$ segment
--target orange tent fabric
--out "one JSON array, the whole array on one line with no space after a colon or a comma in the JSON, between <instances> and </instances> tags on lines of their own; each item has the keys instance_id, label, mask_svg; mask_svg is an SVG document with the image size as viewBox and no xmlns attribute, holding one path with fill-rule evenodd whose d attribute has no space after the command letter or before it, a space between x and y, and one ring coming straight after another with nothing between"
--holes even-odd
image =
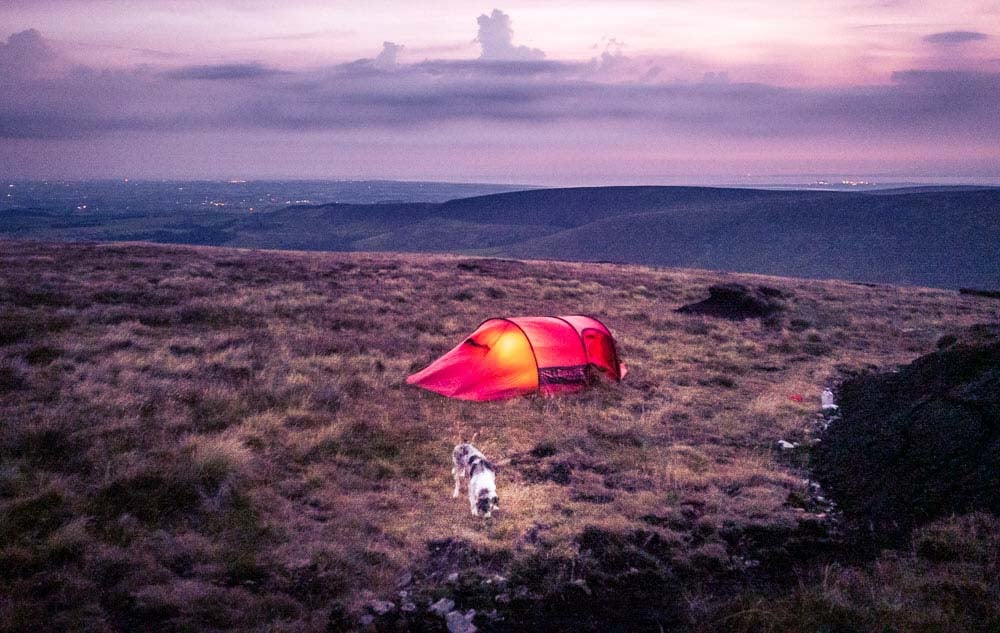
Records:
<instances>
[{"instance_id":1,"label":"orange tent fabric","mask_svg":"<svg viewBox=\"0 0 1000 633\"><path fill-rule=\"evenodd\" d=\"M547 395L581 389L587 385L591 377L587 372L595 370L616 381L624 377L626 369L620 361L613 337L606 326L592 316L559 316L496 318L484 321L468 338L421 371L408 377L406 382L452 398L479 401L502 399L537 392Z\"/></svg>"}]
</instances>

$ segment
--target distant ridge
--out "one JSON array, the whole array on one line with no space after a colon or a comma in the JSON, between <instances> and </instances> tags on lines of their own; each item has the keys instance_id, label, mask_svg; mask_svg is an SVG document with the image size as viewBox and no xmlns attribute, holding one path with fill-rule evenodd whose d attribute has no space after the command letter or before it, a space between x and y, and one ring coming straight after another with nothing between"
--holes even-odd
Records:
<instances>
[{"instance_id":1,"label":"distant ridge","mask_svg":"<svg viewBox=\"0 0 1000 633\"><path fill-rule=\"evenodd\" d=\"M411 203L292 205L272 212L224 216L223 221L204 215L152 231L125 231L109 219L100 238L212 244L256 248L349 251L448 252L519 258L618 262L933 287L1000 287L1000 188L923 186L884 190L848 191L690 187L630 186L535 189L455 199L440 203ZM29 237L52 238L45 230L46 218L21 215L8 221L19 230L6 232ZM56 236L67 240L65 230Z\"/></svg>"},{"instance_id":2,"label":"distant ridge","mask_svg":"<svg viewBox=\"0 0 1000 633\"><path fill-rule=\"evenodd\" d=\"M695 187L586 187L512 192L453 200L436 205L324 206L289 209L274 214L289 229L298 225L326 226L306 242L295 240L299 248L328 248L330 236L364 228L371 232L336 244L338 250L457 252L520 258L600 261L714 269L806 277L953 288L961 286L1000 287L1000 189L981 187L918 187L876 191L767 190ZM279 241L255 245L277 247Z\"/></svg>"}]
</instances>

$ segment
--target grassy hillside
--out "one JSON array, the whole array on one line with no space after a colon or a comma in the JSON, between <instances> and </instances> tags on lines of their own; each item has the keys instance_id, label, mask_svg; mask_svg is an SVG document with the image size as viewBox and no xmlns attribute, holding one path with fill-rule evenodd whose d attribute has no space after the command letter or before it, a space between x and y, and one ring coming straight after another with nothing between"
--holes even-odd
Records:
<instances>
[{"instance_id":1,"label":"grassy hillside","mask_svg":"<svg viewBox=\"0 0 1000 633\"><path fill-rule=\"evenodd\" d=\"M692 267L791 276L953 288L1000 289L1000 189L931 187L869 192L817 191L776 191L696 187L596 187L523 191L465 198L442 203L336 204L316 206L299 205L262 213L185 212L131 217L39 214L28 210L0 212L0 233L24 238L126 240L263 248L341 251L443 252L539 259L613 262Z\"/></svg>"},{"instance_id":2,"label":"grassy hillside","mask_svg":"<svg viewBox=\"0 0 1000 633\"><path fill-rule=\"evenodd\" d=\"M481 630L513 630L555 625L567 630L959 630L998 623L996 587L988 582L1000 551L995 518L977 515L932 526L916 542L965 542L973 554L958 561L933 556L934 547L900 552L869 564L842 550L842 524L804 469L822 388L866 367L890 368L928 351L952 328L1000 318L1000 301L946 291L628 266L408 255L289 253L140 245L52 244L0 241L0 617L1 630L346 630L356 628L376 598L393 601L393 610L370 626L391 629L413 604L408 626L442 631L444 620L426 614L427 603L448 596L462 609L475 608ZM625 382L570 397L469 404L405 386L404 377L445 352L490 315L597 314L612 328L631 371ZM498 463L502 512L492 521L471 517L464 501L451 499L450 454L453 444L478 432L477 444ZM706 297L709 284L733 281L773 287L783 293L787 311L768 321L733 322L674 313L676 307ZM800 445L788 452L775 447L781 439Z\"/></svg>"}]
</instances>

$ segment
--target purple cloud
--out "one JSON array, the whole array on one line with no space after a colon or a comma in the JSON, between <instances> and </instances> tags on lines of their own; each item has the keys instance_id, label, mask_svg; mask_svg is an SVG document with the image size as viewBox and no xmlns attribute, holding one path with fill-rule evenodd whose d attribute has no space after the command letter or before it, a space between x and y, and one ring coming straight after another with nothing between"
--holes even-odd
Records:
<instances>
[{"instance_id":1,"label":"purple cloud","mask_svg":"<svg viewBox=\"0 0 1000 633\"><path fill-rule=\"evenodd\" d=\"M281 74L279 70L267 67L259 63L245 63L241 64L200 65L183 67L162 73L165 78L176 80L237 80L256 79Z\"/></svg>"},{"instance_id":2,"label":"purple cloud","mask_svg":"<svg viewBox=\"0 0 1000 633\"><path fill-rule=\"evenodd\" d=\"M944 137L980 146L1000 142L1000 124L995 111L995 95L1000 93L1000 73L904 71L894 74L891 83L879 86L805 89L726 81L725 73L708 74L702 82L652 83L660 67L649 68L643 80L613 83L599 80L592 63L513 59L441 60L401 65L398 60L399 45L387 41L378 57L316 70L282 71L255 63L190 66L169 70L97 71L79 67L61 74L24 74L23 69L33 60L48 64L54 57L37 31L25 31L0 46L0 84L10 87L0 101L0 138L76 139L142 131L170 134L258 130L391 132L513 125L529 136L548 128L582 136L594 129L613 129L624 139L684 138L728 142L743 139L783 139L806 145L833 138L866 144L885 140L910 144Z\"/></svg>"},{"instance_id":3,"label":"purple cloud","mask_svg":"<svg viewBox=\"0 0 1000 633\"><path fill-rule=\"evenodd\" d=\"M430 60L414 64L411 69L418 72L424 72L432 75L480 77L540 77L573 76L587 70L588 65L579 63L543 60L530 61L490 60L479 59L475 60Z\"/></svg>"},{"instance_id":4,"label":"purple cloud","mask_svg":"<svg viewBox=\"0 0 1000 633\"><path fill-rule=\"evenodd\" d=\"M938 45L950 45L961 44L988 39L988 35L984 33L973 31L951 31L935 33L927 36L923 38L925 42Z\"/></svg>"},{"instance_id":5,"label":"purple cloud","mask_svg":"<svg viewBox=\"0 0 1000 633\"><path fill-rule=\"evenodd\" d=\"M909 71L895 74L891 84L873 87L830 89L793 89L757 84L723 83L615 84L592 81L588 64L574 65L551 62L430 62L399 66L393 73L378 69L370 59L321 70L281 73L254 64L187 68L165 73L78 71L55 80L12 79L15 96L0 103L0 136L11 137L80 137L124 130L180 131L206 129L414 129L429 125L482 121L538 125L602 123L706 137L781 138L814 138L833 135L848 136L911 137L944 132L981 138L1000 138L1000 126L992 104L1000 89L999 74ZM240 81L179 81L235 79Z\"/></svg>"}]
</instances>

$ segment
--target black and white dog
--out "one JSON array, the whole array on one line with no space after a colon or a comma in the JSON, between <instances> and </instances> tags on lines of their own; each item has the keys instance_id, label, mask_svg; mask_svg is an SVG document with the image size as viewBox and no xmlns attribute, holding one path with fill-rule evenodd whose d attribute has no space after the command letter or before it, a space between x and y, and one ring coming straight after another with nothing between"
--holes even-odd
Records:
<instances>
[{"instance_id":1,"label":"black and white dog","mask_svg":"<svg viewBox=\"0 0 1000 633\"><path fill-rule=\"evenodd\" d=\"M454 448L453 455L454 466L452 470L455 483L453 497L458 498L460 491L460 482L463 477L468 479L468 494L472 515L477 516L481 515L487 518L491 517L493 511L499 508L499 498L496 491L495 471L493 467L476 447L469 443L461 443Z\"/></svg>"}]
</instances>

